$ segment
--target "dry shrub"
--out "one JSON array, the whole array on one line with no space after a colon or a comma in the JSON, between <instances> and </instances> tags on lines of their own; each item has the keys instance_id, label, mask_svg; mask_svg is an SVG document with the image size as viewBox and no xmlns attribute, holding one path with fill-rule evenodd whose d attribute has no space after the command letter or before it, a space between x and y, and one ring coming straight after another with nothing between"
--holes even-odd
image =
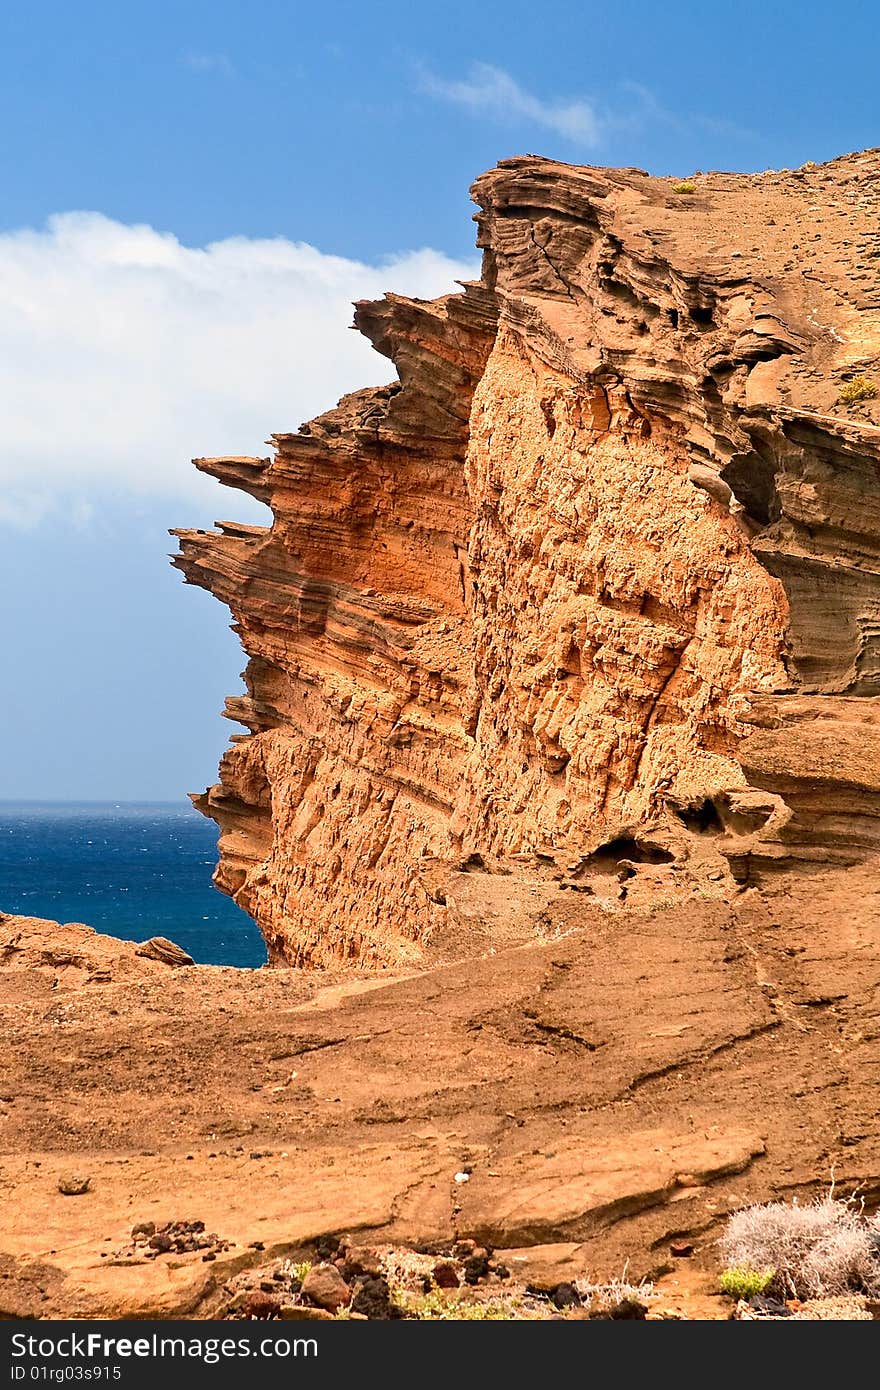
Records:
<instances>
[{"instance_id":1,"label":"dry shrub","mask_svg":"<svg viewBox=\"0 0 880 1390\"><path fill-rule=\"evenodd\" d=\"M862 375L858 375L852 378L841 387L838 398L840 404L849 405L872 399L877 396L877 386L872 379Z\"/></svg>"},{"instance_id":2,"label":"dry shrub","mask_svg":"<svg viewBox=\"0 0 880 1390\"><path fill-rule=\"evenodd\" d=\"M804 1299L858 1292L880 1296L880 1225L865 1219L859 1201L835 1199L832 1189L828 1196L805 1205L780 1202L746 1208L732 1215L720 1244L723 1261L727 1269L766 1270L776 1271L774 1285L780 1293Z\"/></svg>"},{"instance_id":3,"label":"dry shrub","mask_svg":"<svg viewBox=\"0 0 880 1390\"><path fill-rule=\"evenodd\" d=\"M596 1311L607 1312L623 1303L639 1303L655 1296L655 1288L653 1282L643 1278L636 1285L627 1279L628 1261L620 1277L601 1283L596 1283L584 1278L575 1279L574 1285L583 1303L589 1305Z\"/></svg>"}]
</instances>

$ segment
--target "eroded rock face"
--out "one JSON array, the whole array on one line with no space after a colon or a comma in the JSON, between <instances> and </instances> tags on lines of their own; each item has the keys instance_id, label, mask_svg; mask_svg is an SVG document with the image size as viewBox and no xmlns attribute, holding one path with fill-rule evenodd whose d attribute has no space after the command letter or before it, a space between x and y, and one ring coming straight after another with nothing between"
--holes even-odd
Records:
<instances>
[{"instance_id":1,"label":"eroded rock face","mask_svg":"<svg viewBox=\"0 0 880 1390\"><path fill-rule=\"evenodd\" d=\"M699 176L690 195L636 170L586 170L531 157L506 161L475 184L483 279L433 304L393 297L357 306L356 324L397 367L399 383L354 394L295 434L275 435L273 458L197 460L200 467L270 503L274 525L180 532L179 568L230 606L247 655L246 695L229 701L227 713L248 728L223 757L220 782L195 802L222 827L217 882L259 921L273 960L314 966L342 962L400 966L468 924L457 868L478 865L486 901L508 900L518 913L537 875L556 882L574 871L591 892L590 855L610 843L623 863L639 834L666 853L663 900L724 896L781 864L809 874L818 860L851 863L880 843L880 397L841 406L842 385L855 374L880 377L877 193L880 157L875 151L792 173ZM540 890L531 928L547 918Z\"/></svg>"}]
</instances>

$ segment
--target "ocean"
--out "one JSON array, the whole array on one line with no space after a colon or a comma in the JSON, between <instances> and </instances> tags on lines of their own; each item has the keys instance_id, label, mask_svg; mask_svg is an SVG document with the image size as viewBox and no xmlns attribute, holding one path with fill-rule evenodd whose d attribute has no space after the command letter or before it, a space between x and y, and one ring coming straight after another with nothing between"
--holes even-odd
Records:
<instances>
[{"instance_id":1,"label":"ocean","mask_svg":"<svg viewBox=\"0 0 880 1390\"><path fill-rule=\"evenodd\" d=\"M212 885L211 877L217 858L217 827L186 803L45 803L0 801L0 911L66 921L80 921L117 938L137 941L160 935L175 941L199 963L256 967L266 963L265 943L252 919Z\"/></svg>"}]
</instances>

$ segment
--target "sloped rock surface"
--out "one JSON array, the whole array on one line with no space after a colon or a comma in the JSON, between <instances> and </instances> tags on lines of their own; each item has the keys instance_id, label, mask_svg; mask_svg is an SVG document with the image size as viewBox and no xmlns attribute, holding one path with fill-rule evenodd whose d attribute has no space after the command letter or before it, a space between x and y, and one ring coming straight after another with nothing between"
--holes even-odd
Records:
<instances>
[{"instance_id":1,"label":"sloped rock surface","mask_svg":"<svg viewBox=\"0 0 880 1390\"><path fill-rule=\"evenodd\" d=\"M667 1268L672 1240L704 1247L709 1272L723 1216L741 1204L827 1189L832 1170L841 1194L858 1186L871 1207L880 1199L876 1002L880 981L880 902L877 881L867 866L851 868L851 909L840 916L838 871L827 867L809 879L740 891L733 906L700 898L647 911L624 904L613 914L575 894L582 919L555 938L484 942L481 954L393 979L362 971L239 970L200 966L176 969L137 957L141 973L83 980L80 971L0 966L0 1193L0 1307L19 1316L211 1316L231 1275L279 1256L315 1259L303 1247L333 1233L356 1233L353 1244L443 1245L469 1238L520 1264L524 1247L564 1246L577 1260L571 1277L615 1278L628 1260L634 1279ZM211 1251L157 1250L131 1233L197 1228L217 1234ZM57 1184L70 1172L88 1176L89 1190L77 1199L62 1195Z\"/></svg>"}]
</instances>

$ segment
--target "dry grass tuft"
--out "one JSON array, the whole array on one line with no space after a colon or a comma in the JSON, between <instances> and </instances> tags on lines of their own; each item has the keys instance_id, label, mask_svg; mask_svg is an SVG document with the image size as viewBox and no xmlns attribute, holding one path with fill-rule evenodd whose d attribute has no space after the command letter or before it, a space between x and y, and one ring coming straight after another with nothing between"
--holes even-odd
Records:
<instances>
[{"instance_id":1,"label":"dry grass tuft","mask_svg":"<svg viewBox=\"0 0 880 1390\"><path fill-rule=\"evenodd\" d=\"M604 1283L595 1283L585 1279L576 1279L573 1284L583 1303L590 1306L596 1312L606 1312L625 1303L640 1303L655 1296L655 1286L650 1280L643 1279L636 1285L627 1280L627 1266L625 1265L621 1276Z\"/></svg>"},{"instance_id":2,"label":"dry grass tuft","mask_svg":"<svg viewBox=\"0 0 880 1390\"><path fill-rule=\"evenodd\" d=\"M776 1271L773 1280L767 1285L784 1295L802 1299L835 1296L854 1292L880 1296L880 1225L865 1218L858 1200L836 1200L832 1189L828 1196L805 1205L780 1202L747 1208L732 1214L719 1246L727 1271L749 1272Z\"/></svg>"}]
</instances>

